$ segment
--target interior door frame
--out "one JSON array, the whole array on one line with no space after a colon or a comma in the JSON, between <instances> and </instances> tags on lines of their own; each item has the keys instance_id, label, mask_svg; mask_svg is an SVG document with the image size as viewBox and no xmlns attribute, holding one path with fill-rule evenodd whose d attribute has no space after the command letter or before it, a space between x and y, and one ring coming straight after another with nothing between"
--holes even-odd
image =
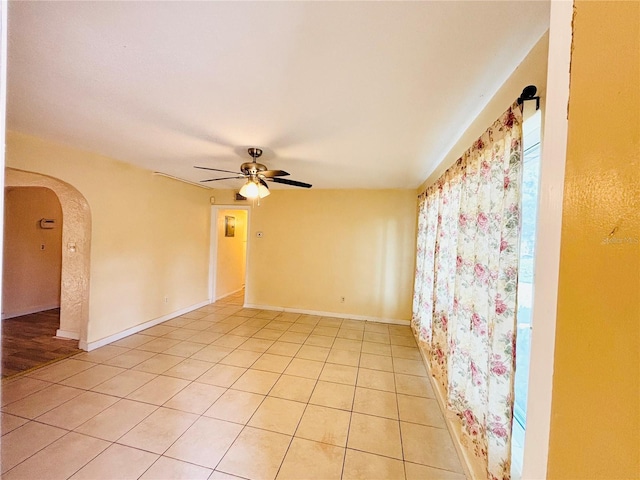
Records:
<instances>
[{"instance_id":1,"label":"interior door frame","mask_svg":"<svg viewBox=\"0 0 640 480\"><path fill-rule=\"evenodd\" d=\"M8 37L7 31L8 1L2 1L0 4L0 134L4 140L6 137L6 109L7 89ZM5 141L0 143L0 193L0 212L4 212L5 165ZM4 214L0 215L0 252L3 252L4 228ZM0 293L2 290L2 259L3 255L0 255ZM2 295L0 295L0 312L2 308ZM2 338L2 332L0 327L0 342Z\"/></svg>"},{"instance_id":2,"label":"interior door frame","mask_svg":"<svg viewBox=\"0 0 640 480\"><path fill-rule=\"evenodd\" d=\"M550 19L546 98L544 97L541 142L541 160L534 274L535 284L533 296L530 365L523 466L521 479L546 478L547 474L551 428L556 326L564 190L568 124L567 110L569 103L571 54L574 7L574 1L552 0L550 6Z\"/></svg>"},{"instance_id":3,"label":"interior door frame","mask_svg":"<svg viewBox=\"0 0 640 480\"><path fill-rule=\"evenodd\" d=\"M245 265L245 277L244 281L245 287L245 297L246 299L250 286L248 280L248 266L250 262L251 241L250 243L251 232L250 228L251 222L251 205L215 204L211 206L210 227L210 245L209 276L208 288L209 296L209 303L214 303L217 299L215 294L216 290L217 257L218 251L217 219L219 211L224 210L242 210L247 212L247 230Z\"/></svg>"}]
</instances>

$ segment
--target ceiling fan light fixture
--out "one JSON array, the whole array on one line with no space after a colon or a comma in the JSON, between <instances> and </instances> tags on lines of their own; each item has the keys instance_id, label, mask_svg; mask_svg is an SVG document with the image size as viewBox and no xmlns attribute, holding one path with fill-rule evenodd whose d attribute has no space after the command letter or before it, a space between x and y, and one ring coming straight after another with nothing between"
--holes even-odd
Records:
<instances>
[{"instance_id":1,"label":"ceiling fan light fixture","mask_svg":"<svg viewBox=\"0 0 640 480\"><path fill-rule=\"evenodd\" d=\"M243 196L246 198L251 199L257 198L259 195L259 188L257 184L250 180L245 184L243 185L239 192Z\"/></svg>"},{"instance_id":2,"label":"ceiling fan light fixture","mask_svg":"<svg viewBox=\"0 0 640 480\"><path fill-rule=\"evenodd\" d=\"M268 196L269 194L270 196L270 191L268 188L261 184L259 184L258 187L258 194L260 198L263 198Z\"/></svg>"}]
</instances>

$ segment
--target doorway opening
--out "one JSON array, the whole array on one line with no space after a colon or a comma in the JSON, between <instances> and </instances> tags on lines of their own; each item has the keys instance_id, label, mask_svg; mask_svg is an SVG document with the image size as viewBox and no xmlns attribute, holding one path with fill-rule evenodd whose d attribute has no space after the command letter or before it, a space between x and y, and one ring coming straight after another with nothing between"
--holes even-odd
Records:
<instances>
[{"instance_id":1,"label":"doorway opening","mask_svg":"<svg viewBox=\"0 0 640 480\"><path fill-rule=\"evenodd\" d=\"M224 206L214 206L212 210L211 225L211 240L210 299L212 303L216 301L240 306L244 305L247 264L247 251L249 224L249 207Z\"/></svg>"},{"instance_id":2,"label":"doorway opening","mask_svg":"<svg viewBox=\"0 0 640 480\"><path fill-rule=\"evenodd\" d=\"M86 350L89 318L89 306L91 235L91 215L88 203L83 195L71 185L59 179L45 175L11 168L5 168L5 187L43 187L55 193L62 212L59 227L61 234L61 268L59 284L59 327L54 335L58 338L75 339L75 345Z\"/></svg>"},{"instance_id":3,"label":"doorway opening","mask_svg":"<svg viewBox=\"0 0 640 480\"><path fill-rule=\"evenodd\" d=\"M2 377L5 378L80 351L76 340L56 338L60 325L63 214L60 202L54 191L46 187L32 186L10 186L5 188L5 207L2 298Z\"/></svg>"},{"instance_id":4,"label":"doorway opening","mask_svg":"<svg viewBox=\"0 0 640 480\"><path fill-rule=\"evenodd\" d=\"M59 309L60 303L62 247L62 210L59 200L53 191L44 187L6 187L5 192L4 259L3 266L2 319L12 318L48 310Z\"/></svg>"}]
</instances>

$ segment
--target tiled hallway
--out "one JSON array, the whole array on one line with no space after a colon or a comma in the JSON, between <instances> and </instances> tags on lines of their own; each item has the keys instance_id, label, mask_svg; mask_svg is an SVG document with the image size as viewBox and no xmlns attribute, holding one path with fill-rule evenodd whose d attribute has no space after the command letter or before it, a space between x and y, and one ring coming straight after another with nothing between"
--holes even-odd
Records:
<instances>
[{"instance_id":1,"label":"tiled hallway","mask_svg":"<svg viewBox=\"0 0 640 480\"><path fill-rule=\"evenodd\" d=\"M91 479L225 479L238 477L248 479L463 479L461 466L428 381L425 370L409 327L241 308L241 294L174 319L91 352L84 353L2 383L2 478L6 480L58 478Z\"/></svg>"}]
</instances>

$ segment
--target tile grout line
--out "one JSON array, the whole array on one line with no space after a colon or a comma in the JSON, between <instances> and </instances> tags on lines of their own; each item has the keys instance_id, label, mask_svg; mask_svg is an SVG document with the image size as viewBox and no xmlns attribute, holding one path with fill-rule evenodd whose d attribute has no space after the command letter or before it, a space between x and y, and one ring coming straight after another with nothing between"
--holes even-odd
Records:
<instances>
[{"instance_id":1,"label":"tile grout line","mask_svg":"<svg viewBox=\"0 0 640 480\"><path fill-rule=\"evenodd\" d=\"M292 444L295 438L297 431L309 405L309 402L317 385L319 381L319 378L324 368L325 362L318 376L315 380L314 388L312 390L308 400L305 404L302 414L299 419L293 432L290 440L284 455L274 478L278 478L277 477L286 459ZM292 361L296 357L292 357ZM283 373L280 378L285 374Z\"/></svg>"},{"instance_id":2,"label":"tile grout line","mask_svg":"<svg viewBox=\"0 0 640 480\"><path fill-rule=\"evenodd\" d=\"M6 471L2 472L0 476L4 476L22 464L26 462L31 458L63 438L73 432L68 430L62 429L67 431L64 434L56 439L50 443L44 446L27 457ZM52 426L41 422L36 422L34 419L33 422L43 425ZM26 423L22 426L27 425ZM103 452L101 451L98 455ZM105 451L107 447L106 446Z\"/></svg>"},{"instance_id":3,"label":"tile grout line","mask_svg":"<svg viewBox=\"0 0 640 480\"><path fill-rule=\"evenodd\" d=\"M211 417L205 417L204 413L202 414L197 414L196 413L197 417L186 430L173 441L158 457L145 471L141 476L153 466L160 458L165 457L165 453L185 434L203 417L208 418L213 418ZM208 369L195 379L189 381L190 383L186 385L185 386L185 387L178 392L177 392L169 399L160 406L158 406L154 412L150 413L145 419L147 418L153 413L161 408L167 403L181 392L190 385L194 383L199 378L207 372L216 365L221 364L218 362L216 362ZM214 470L215 472L215 467L211 469L202 465L194 464L193 464L201 467L209 469L213 473ZM225 392L218 397L218 399L227 392L230 388L231 387L225 388ZM132 429L136 427L134 425L127 433L131 431ZM222 461L222 459L228 450L227 448L227 450L223 456L222 456L220 461ZM122 437L126 435L126 433L121 436L118 440L122 438ZM208 407L210 408L215 402L215 401ZM236 438L231 445L236 442L237 436ZM175 409L175 411L178 411L183 412L181 410ZM144 419L136 425L136 426L140 424ZM182 462L183 462L185 461L181 460L175 459ZM195 352L191 355L194 355L198 352ZM170 367L169 369L165 371L165 372L172 368L174 367ZM242 431L243 430L241 430L238 435L239 436ZM137 448L128 446L126 447L133 448ZM222 360L227 357L226 356L221 359ZM174 458L172 457L168 457L168 456L165 458ZM220 462L219 461L216 465L217 468L217 466ZM149 453L154 453L155 455L155 452L151 452ZM184 462L186 463L192 463L190 462ZM171 408L169 407L163 407L166 408ZM184 412L185 413L190 413L188 412ZM186 357L189 358L191 357ZM161 375L163 374L158 374ZM244 425L243 428L244 430Z\"/></svg>"},{"instance_id":4,"label":"tile grout line","mask_svg":"<svg viewBox=\"0 0 640 480\"><path fill-rule=\"evenodd\" d=\"M349 437L351 428L351 424L353 419L353 410L355 402L355 396L357 388L358 379L360 374L360 364L362 352L360 351L358 359L358 362L356 378L354 386L354 394L351 403L348 428L347 429L347 436L345 442L345 450L342 467L341 476L341 480L344 476L344 472L346 464L347 453L349 449Z\"/></svg>"},{"instance_id":5,"label":"tile grout line","mask_svg":"<svg viewBox=\"0 0 640 480\"><path fill-rule=\"evenodd\" d=\"M295 438L295 434L296 434L303 417L306 412L309 403L307 402L300 417L292 434L288 445L284 455L276 472L275 479L277 477L286 459L292 444ZM314 386L314 391L318 381L316 378L316 382ZM313 389L311 394L313 394Z\"/></svg>"},{"instance_id":6,"label":"tile grout line","mask_svg":"<svg viewBox=\"0 0 640 480\"><path fill-rule=\"evenodd\" d=\"M280 379L283 377L284 373L288 367L291 363L295 357L290 357L291 359L288 364L284 371L280 373L278 378L271 387L251 416L244 425L242 429L234 441L220 458L220 461L216 465L216 469L224 459L224 458L235 443L237 439L242 433L248 427L250 422L253 417L264 403L271 392ZM294 437L300 422L302 419L302 415L303 417L306 410L308 403L307 403L300 418L292 435L284 455L281 460L280 464L276 473L276 478L280 470L290 448ZM277 397L271 397L274 398L279 398ZM257 428L255 427L250 427L251 428ZM281 433L279 432L273 432L276 433ZM315 390L315 385L314 388ZM265 430L268 431L270 430Z\"/></svg>"},{"instance_id":7,"label":"tile grout line","mask_svg":"<svg viewBox=\"0 0 640 480\"><path fill-rule=\"evenodd\" d=\"M402 457L402 463L404 475L406 480L407 475L406 466L406 459L403 438L402 431L401 416L399 402L398 398L397 383L395 369L395 359L392 355L392 367L394 371L393 374L395 394L396 406L398 414L398 426L400 438L400 442Z\"/></svg>"}]
</instances>

